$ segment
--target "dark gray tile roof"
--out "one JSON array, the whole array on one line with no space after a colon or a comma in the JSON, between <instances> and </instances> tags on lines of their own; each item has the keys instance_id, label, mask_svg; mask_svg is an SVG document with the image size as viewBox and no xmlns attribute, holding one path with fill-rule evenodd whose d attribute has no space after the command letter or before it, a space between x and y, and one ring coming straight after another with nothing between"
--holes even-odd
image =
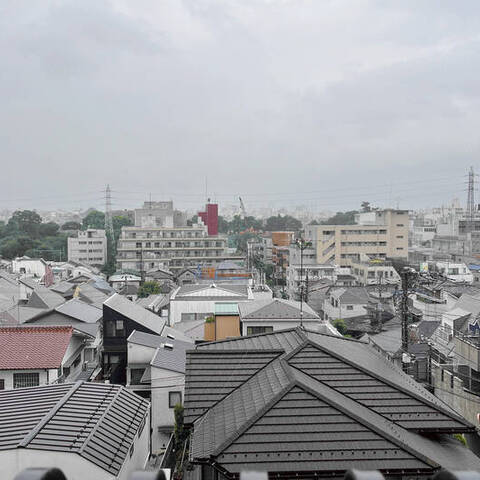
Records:
<instances>
[{"instance_id":1,"label":"dark gray tile roof","mask_svg":"<svg viewBox=\"0 0 480 480\"><path fill-rule=\"evenodd\" d=\"M66 302L63 296L49 289L42 285L37 284L28 301L26 305L33 308L54 308Z\"/></svg>"},{"instance_id":2,"label":"dark gray tile roof","mask_svg":"<svg viewBox=\"0 0 480 480\"><path fill-rule=\"evenodd\" d=\"M367 304L371 299L367 289L364 287L342 287L340 288L335 288L331 290L331 294L336 298L340 299L342 304Z\"/></svg>"},{"instance_id":3,"label":"dark gray tile roof","mask_svg":"<svg viewBox=\"0 0 480 480\"><path fill-rule=\"evenodd\" d=\"M74 298L55 308L56 311L72 318L86 323L94 323L99 322L102 318L103 314L102 310L80 300Z\"/></svg>"},{"instance_id":4,"label":"dark gray tile roof","mask_svg":"<svg viewBox=\"0 0 480 480\"><path fill-rule=\"evenodd\" d=\"M76 285L71 283L67 281L63 281L51 286L50 289L58 293L62 294L66 294L66 293L74 290L76 286Z\"/></svg>"},{"instance_id":5,"label":"dark gray tile roof","mask_svg":"<svg viewBox=\"0 0 480 480\"><path fill-rule=\"evenodd\" d=\"M74 384L65 384L0 391L0 450L23 448L76 453L113 475L118 475L138 432L144 427L149 405L145 400L120 386L78 382Z\"/></svg>"},{"instance_id":6,"label":"dark gray tile roof","mask_svg":"<svg viewBox=\"0 0 480 480\"><path fill-rule=\"evenodd\" d=\"M186 355L186 351L193 348L193 342L190 343L179 340L174 340L167 338L165 338L161 345L157 349L151 362L151 366L179 373L185 373ZM174 348L167 348L169 344Z\"/></svg>"},{"instance_id":7,"label":"dark gray tile roof","mask_svg":"<svg viewBox=\"0 0 480 480\"><path fill-rule=\"evenodd\" d=\"M191 423L213 405L219 401L247 380L275 358L282 353L282 350L239 351L235 350L208 351L196 350L187 352L186 375L185 412L185 423Z\"/></svg>"},{"instance_id":8,"label":"dark gray tile roof","mask_svg":"<svg viewBox=\"0 0 480 480\"><path fill-rule=\"evenodd\" d=\"M103 304L110 296L98 289L92 284L88 283L81 283L75 291L79 291L79 298L84 301L96 307L101 309Z\"/></svg>"},{"instance_id":9,"label":"dark gray tile roof","mask_svg":"<svg viewBox=\"0 0 480 480\"><path fill-rule=\"evenodd\" d=\"M464 462L475 468L480 468L480 460L464 448L454 454L442 454L449 447L424 437L420 433L448 433L474 431L473 427L368 345L361 342L299 329L198 345L195 351L188 352L185 394L185 412L187 424L194 418L191 451L194 462L212 458L228 471L234 473L244 470L293 471L344 471L349 468L420 471L430 472L440 466L459 469ZM258 362L248 371L250 359ZM264 355L272 354L270 358L261 358L262 350Z\"/></svg>"}]
</instances>

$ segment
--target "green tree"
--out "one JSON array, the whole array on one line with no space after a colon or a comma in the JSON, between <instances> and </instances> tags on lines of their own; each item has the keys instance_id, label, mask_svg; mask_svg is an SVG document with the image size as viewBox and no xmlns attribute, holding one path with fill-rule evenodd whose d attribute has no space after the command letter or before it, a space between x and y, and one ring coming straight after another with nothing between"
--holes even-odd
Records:
<instances>
[{"instance_id":1,"label":"green tree","mask_svg":"<svg viewBox=\"0 0 480 480\"><path fill-rule=\"evenodd\" d=\"M70 221L65 223L64 223L61 228L61 230L80 230L82 227L83 226L79 223L74 221Z\"/></svg>"},{"instance_id":2,"label":"green tree","mask_svg":"<svg viewBox=\"0 0 480 480\"><path fill-rule=\"evenodd\" d=\"M16 257L22 256L26 254L26 252L35 247L38 243L37 241L25 235L19 236L12 236L3 238L0 244L0 256L7 259L12 259Z\"/></svg>"},{"instance_id":3,"label":"green tree","mask_svg":"<svg viewBox=\"0 0 480 480\"><path fill-rule=\"evenodd\" d=\"M326 220L321 222L322 225L351 225L355 224L355 215L359 211L354 210L352 211L342 212L338 212L333 216Z\"/></svg>"},{"instance_id":4,"label":"green tree","mask_svg":"<svg viewBox=\"0 0 480 480\"><path fill-rule=\"evenodd\" d=\"M333 322L333 325L338 331L340 333L343 335L345 335L347 331L347 327L344 320L340 318L339 319L335 319Z\"/></svg>"},{"instance_id":5,"label":"green tree","mask_svg":"<svg viewBox=\"0 0 480 480\"><path fill-rule=\"evenodd\" d=\"M297 219L289 215L281 216L283 215L276 215L268 218L265 223L265 231L292 231L297 232L302 229L302 223Z\"/></svg>"},{"instance_id":6,"label":"green tree","mask_svg":"<svg viewBox=\"0 0 480 480\"><path fill-rule=\"evenodd\" d=\"M147 297L151 294L160 294L161 292L161 288L157 281L145 281L140 287L138 291L138 297L143 298Z\"/></svg>"},{"instance_id":7,"label":"green tree","mask_svg":"<svg viewBox=\"0 0 480 480\"><path fill-rule=\"evenodd\" d=\"M60 226L54 222L50 222L46 223L41 223L38 228L38 233L39 237L54 236L56 235L60 228Z\"/></svg>"},{"instance_id":8,"label":"green tree","mask_svg":"<svg viewBox=\"0 0 480 480\"><path fill-rule=\"evenodd\" d=\"M218 219L218 227L219 233L223 233L224 234L229 232L229 222L223 216L219 216Z\"/></svg>"},{"instance_id":9,"label":"green tree","mask_svg":"<svg viewBox=\"0 0 480 480\"><path fill-rule=\"evenodd\" d=\"M7 225L7 229L9 233L21 233L32 238L36 238L39 231L39 227L42 222L42 219L39 214L33 211L29 210L16 210L13 214L9 220Z\"/></svg>"},{"instance_id":10,"label":"green tree","mask_svg":"<svg viewBox=\"0 0 480 480\"><path fill-rule=\"evenodd\" d=\"M174 408L174 418L175 422L174 427L175 451L176 451L176 466L175 470L180 477L182 476L183 468L182 459L188 459L188 451L185 446L185 444L188 438L188 430L185 426L184 421L184 408L181 404L177 404Z\"/></svg>"},{"instance_id":11,"label":"green tree","mask_svg":"<svg viewBox=\"0 0 480 480\"><path fill-rule=\"evenodd\" d=\"M129 217L125 216L114 216L112 219L113 227L115 238L117 241L119 237L120 236L122 227L127 226L132 226L133 224L132 220ZM101 227L104 228L104 226Z\"/></svg>"},{"instance_id":12,"label":"green tree","mask_svg":"<svg viewBox=\"0 0 480 480\"><path fill-rule=\"evenodd\" d=\"M84 230L89 228L98 229L103 229L105 225L105 215L103 212L96 210L92 210L84 217L82 221L82 225Z\"/></svg>"}]
</instances>

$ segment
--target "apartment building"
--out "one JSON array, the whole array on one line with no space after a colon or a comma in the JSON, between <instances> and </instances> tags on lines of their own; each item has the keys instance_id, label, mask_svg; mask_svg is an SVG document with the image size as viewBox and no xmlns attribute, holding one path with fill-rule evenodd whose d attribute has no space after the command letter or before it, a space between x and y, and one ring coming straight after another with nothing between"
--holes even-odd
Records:
<instances>
[{"instance_id":1,"label":"apartment building","mask_svg":"<svg viewBox=\"0 0 480 480\"><path fill-rule=\"evenodd\" d=\"M285 281L286 277L286 271L289 264L290 246L294 239L294 232L290 231L277 231L272 233L272 262L274 266L274 277L281 281Z\"/></svg>"},{"instance_id":2,"label":"apartment building","mask_svg":"<svg viewBox=\"0 0 480 480\"><path fill-rule=\"evenodd\" d=\"M316 248L317 262L323 264L332 262L338 265L350 265L352 261L359 261L362 254L375 258L398 258L407 259L408 255L409 217L408 211L387 209L387 210L369 212L357 214L355 218L357 224L351 225L310 225L306 227L306 236Z\"/></svg>"},{"instance_id":3,"label":"apartment building","mask_svg":"<svg viewBox=\"0 0 480 480\"><path fill-rule=\"evenodd\" d=\"M226 259L236 259L237 257L227 256L227 239L223 236L208 236L207 227L203 225L198 224L191 227L166 228L162 227L123 227L117 248L117 266L119 270L148 271L155 268L167 268L174 273L188 267L208 264L210 265L218 263Z\"/></svg>"},{"instance_id":4,"label":"apartment building","mask_svg":"<svg viewBox=\"0 0 480 480\"><path fill-rule=\"evenodd\" d=\"M88 229L85 231L79 231L77 237L68 238L68 261L82 262L82 263L90 265L104 265L107 260L107 239L105 230L99 229Z\"/></svg>"}]
</instances>

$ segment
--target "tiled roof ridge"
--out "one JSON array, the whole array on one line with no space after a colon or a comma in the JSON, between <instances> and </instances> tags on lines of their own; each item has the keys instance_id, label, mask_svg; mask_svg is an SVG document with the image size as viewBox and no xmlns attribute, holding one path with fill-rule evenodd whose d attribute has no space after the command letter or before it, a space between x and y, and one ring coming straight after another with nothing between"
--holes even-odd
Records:
<instances>
[{"instance_id":1,"label":"tiled roof ridge","mask_svg":"<svg viewBox=\"0 0 480 480\"><path fill-rule=\"evenodd\" d=\"M45 415L37 424L23 439L18 445L17 448L26 448L28 445L42 429L56 414L60 409L75 393L81 386L84 382L80 381L73 384L71 388L59 399L55 406L48 411Z\"/></svg>"},{"instance_id":2,"label":"tiled roof ridge","mask_svg":"<svg viewBox=\"0 0 480 480\"><path fill-rule=\"evenodd\" d=\"M73 327L70 325L30 325L26 326L22 325L12 325L10 326L0 326L0 332L14 332L16 331L24 333L30 333L41 330L42 331L62 332L67 331L73 331Z\"/></svg>"},{"instance_id":3,"label":"tiled roof ridge","mask_svg":"<svg viewBox=\"0 0 480 480\"><path fill-rule=\"evenodd\" d=\"M440 467L437 463L421 452L417 451L401 438L401 436L410 437L415 434L387 419L378 413L335 390L335 389L312 377L296 367L289 365L295 377L294 385L306 390L311 394L342 412L345 415L352 418L359 423L372 430L417 458L431 466L436 467ZM308 377L308 381L320 384L325 391L332 391L334 395L343 397L341 402L336 401L327 395L322 393L308 385L302 378L302 376ZM367 413L367 415L362 416L354 412L355 408L363 411ZM369 420L366 416L376 417L377 423ZM393 432L389 432L387 428L382 428L381 424L385 424ZM354 408L349 408L347 403L356 404Z\"/></svg>"},{"instance_id":4,"label":"tiled roof ridge","mask_svg":"<svg viewBox=\"0 0 480 480\"><path fill-rule=\"evenodd\" d=\"M265 337L265 336L274 335L281 333L297 331L298 334L300 327L291 327L283 329L277 330L272 332L255 334L251 335L248 335L248 338ZM221 340L214 341L201 343L196 345L196 349L203 346L214 344L218 344L230 342L234 342L242 339L245 337L235 337L231 338L228 338Z\"/></svg>"},{"instance_id":5,"label":"tiled roof ridge","mask_svg":"<svg viewBox=\"0 0 480 480\"><path fill-rule=\"evenodd\" d=\"M222 402L238 390L257 375L271 365L275 360L280 360L282 353L286 352L283 350L260 350L241 350L240 352L244 353L265 352L279 352L279 355L273 357L268 361L259 369L254 373L245 381L237 386L233 390L223 397L219 399L214 403L204 412L196 417L195 422L201 418L205 418L206 414L211 411L214 407ZM196 352L197 350L186 351L186 366L189 361L189 352ZM233 351L228 351L228 353L239 353L238 349ZM214 352L218 354L218 351L212 350L206 350L209 352ZM222 356L225 352L227 351L222 351Z\"/></svg>"},{"instance_id":6,"label":"tiled roof ridge","mask_svg":"<svg viewBox=\"0 0 480 480\"><path fill-rule=\"evenodd\" d=\"M467 426L472 426L465 419L443 408L429 399L421 395L419 390L419 384L408 377L409 383L413 388L413 390L406 389L401 385L385 377L370 369L364 367L352 361L346 357L324 346L320 346L313 339L309 339L306 343L326 353L359 370L368 375L369 375L406 394L425 404L447 416ZM393 370L397 370L394 364L388 361L387 365ZM300 345L295 353L295 354L302 350L306 345ZM290 354L287 359L289 359L295 355ZM312 378L308 373L301 372ZM324 383L316 379L315 380L323 384Z\"/></svg>"},{"instance_id":7,"label":"tiled roof ridge","mask_svg":"<svg viewBox=\"0 0 480 480\"><path fill-rule=\"evenodd\" d=\"M220 453L238 438L259 419L267 412L295 386L295 380L289 370L290 366L279 357L275 357L263 367L254 374L246 381L227 395L213 406L208 409L206 413L211 412L214 406L224 401L231 395L256 377L268 367L272 367L275 361L278 363L289 380L288 384L281 388L281 390L276 394L259 410L251 417L245 421L241 427L237 429L237 430L212 452L212 456L216 456Z\"/></svg>"}]
</instances>

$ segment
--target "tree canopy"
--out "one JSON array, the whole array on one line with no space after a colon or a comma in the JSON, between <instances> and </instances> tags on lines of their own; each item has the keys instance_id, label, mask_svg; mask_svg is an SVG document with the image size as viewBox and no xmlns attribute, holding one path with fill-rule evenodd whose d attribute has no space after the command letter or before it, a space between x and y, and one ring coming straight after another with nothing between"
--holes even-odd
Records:
<instances>
[{"instance_id":1,"label":"tree canopy","mask_svg":"<svg viewBox=\"0 0 480 480\"><path fill-rule=\"evenodd\" d=\"M143 298L147 297L152 294L160 294L161 292L161 288L157 281L145 281L140 287L138 291L138 297Z\"/></svg>"},{"instance_id":2,"label":"tree canopy","mask_svg":"<svg viewBox=\"0 0 480 480\"><path fill-rule=\"evenodd\" d=\"M42 218L36 212L28 210L19 210L14 212L6 225L4 223L0 224L0 256L7 259L11 259L20 256L26 255L32 257L41 257L47 260L65 260L67 255L67 242L68 234L60 231L59 225L53 222L42 223Z\"/></svg>"}]
</instances>

